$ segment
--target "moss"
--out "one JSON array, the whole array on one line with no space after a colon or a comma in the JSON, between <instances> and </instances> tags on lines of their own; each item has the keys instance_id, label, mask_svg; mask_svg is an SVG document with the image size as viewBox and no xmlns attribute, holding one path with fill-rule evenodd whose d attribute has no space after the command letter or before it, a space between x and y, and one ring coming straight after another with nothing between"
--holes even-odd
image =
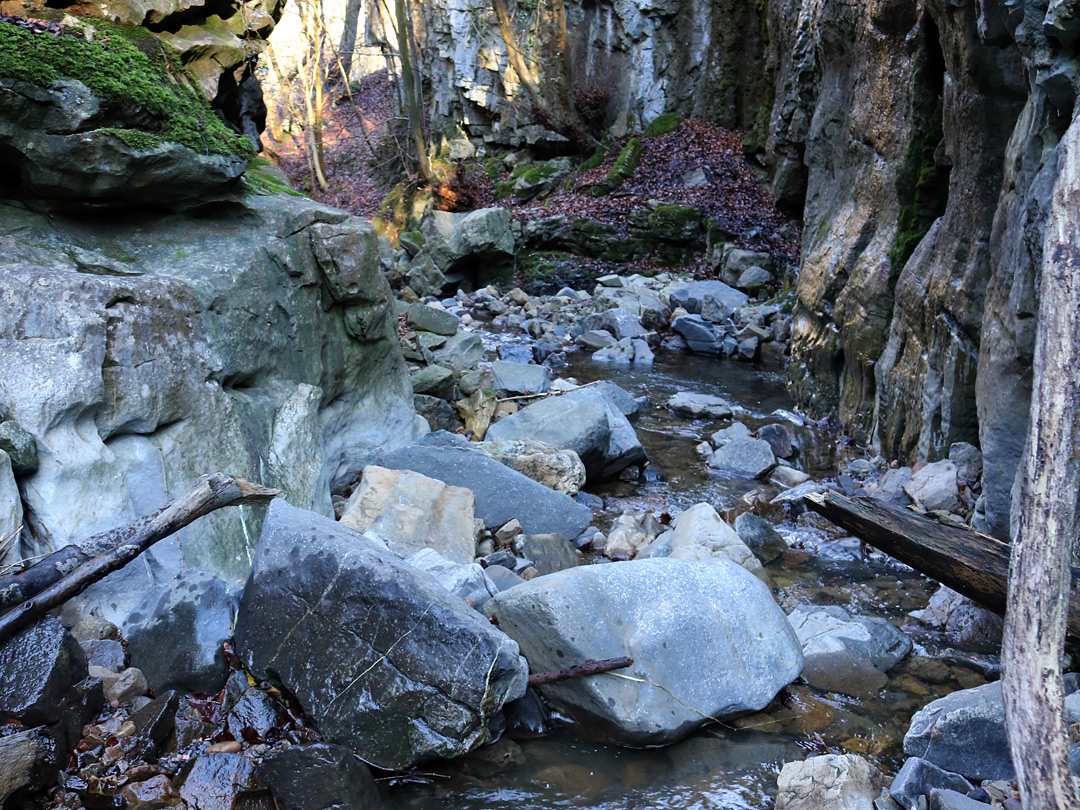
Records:
<instances>
[{"instance_id":1,"label":"moss","mask_svg":"<svg viewBox=\"0 0 1080 810\"><path fill-rule=\"evenodd\" d=\"M514 182L497 182L494 186L494 191L496 199L503 199L514 194Z\"/></svg>"},{"instance_id":2,"label":"moss","mask_svg":"<svg viewBox=\"0 0 1080 810\"><path fill-rule=\"evenodd\" d=\"M677 129L681 124L683 119L678 113L671 112L661 114L650 122L643 132L643 137L654 137L672 132Z\"/></svg>"},{"instance_id":3,"label":"moss","mask_svg":"<svg viewBox=\"0 0 1080 810\"><path fill-rule=\"evenodd\" d=\"M925 126L917 128L905 152L898 175L898 194L901 204L897 225L897 235L889 255L891 265L890 280L895 283L904 266L928 231L933 221L943 214L948 200L948 189L951 167L939 165L935 159L935 154L943 139L943 100L939 99Z\"/></svg>"},{"instance_id":4,"label":"moss","mask_svg":"<svg viewBox=\"0 0 1080 810\"><path fill-rule=\"evenodd\" d=\"M650 227L654 230L667 231L673 229L684 230L689 228L698 229L702 226L703 213L700 208L667 203L658 205L651 210L648 219Z\"/></svg>"},{"instance_id":5,"label":"moss","mask_svg":"<svg viewBox=\"0 0 1080 810\"><path fill-rule=\"evenodd\" d=\"M284 194L292 196L304 197L305 195L289 186L282 178L277 171L272 171L273 167L269 160L261 156L252 161L244 175L248 192L261 196L271 196L277 194Z\"/></svg>"},{"instance_id":6,"label":"moss","mask_svg":"<svg viewBox=\"0 0 1080 810\"><path fill-rule=\"evenodd\" d=\"M497 181L501 174L504 168L504 155L500 154L496 154L484 160L483 165L485 174L493 181Z\"/></svg>"},{"instance_id":7,"label":"moss","mask_svg":"<svg viewBox=\"0 0 1080 810\"><path fill-rule=\"evenodd\" d=\"M642 142L636 138L632 138L621 151L619 156L606 178L606 182L618 184L632 177L640 163L643 151Z\"/></svg>"},{"instance_id":8,"label":"moss","mask_svg":"<svg viewBox=\"0 0 1080 810\"><path fill-rule=\"evenodd\" d=\"M247 138L236 134L219 118L201 92L196 81L181 65L178 53L145 29L95 20L88 39L74 32L57 36L29 31L12 24L0 23L0 76L24 81L43 87L63 79L80 81L108 105L122 111L144 110L154 122L144 132L163 141L175 142L199 152L239 156L249 160L254 154L254 146ZM112 130L133 148L144 148L150 141L131 130Z\"/></svg>"},{"instance_id":9,"label":"moss","mask_svg":"<svg viewBox=\"0 0 1080 810\"><path fill-rule=\"evenodd\" d=\"M98 130L97 134L109 134L118 138L130 148L137 152L144 152L152 150L165 142L161 136L138 129L126 129L107 128Z\"/></svg>"},{"instance_id":10,"label":"moss","mask_svg":"<svg viewBox=\"0 0 1080 810\"><path fill-rule=\"evenodd\" d=\"M588 158L582 162L578 169L581 172L586 172L594 169L600 166L607 159L609 152L609 147L602 145Z\"/></svg>"}]
</instances>

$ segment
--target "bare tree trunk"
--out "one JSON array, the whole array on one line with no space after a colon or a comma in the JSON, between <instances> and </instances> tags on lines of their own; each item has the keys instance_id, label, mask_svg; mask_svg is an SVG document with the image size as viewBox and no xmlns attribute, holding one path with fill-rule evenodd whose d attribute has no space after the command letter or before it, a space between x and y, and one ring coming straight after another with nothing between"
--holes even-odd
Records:
<instances>
[{"instance_id":1,"label":"bare tree trunk","mask_svg":"<svg viewBox=\"0 0 1080 810\"><path fill-rule=\"evenodd\" d=\"M405 103L408 116L410 133L416 155L418 172L422 180L427 184L432 184L434 179L428 155L420 104L411 55L410 36L411 22L410 11L405 0L396 0L397 32L398 47Z\"/></svg>"},{"instance_id":2,"label":"bare tree trunk","mask_svg":"<svg viewBox=\"0 0 1080 810\"><path fill-rule=\"evenodd\" d=\"M1070 549L1075 527L1077 487L1080 480L1080 445L1077 433L1080 423L1080 249L1080 119L1070 126L1059 148L1059 169L1043 246L1038 337L1034 357L1034 384L1020 505L1021 515L1010 563L1008 600L1002 655L1004 708L1011 752L1025 810L1071 810L1079 805L1076 785L1068 765L1061 662L1067 615Z\"/></svg>"},{"instance_id":3,"label":"bare tree trunk","mask_svg":"<svg viewBox=\"0 0 1080 810\"><path fill-rule=\"evenodd\" d=\"M346 86L348 86L357 39L360 16L363 10L364 0L347 0L344 16L344 27L337 51L341 69Z\"/></svg>"}]
</instances>

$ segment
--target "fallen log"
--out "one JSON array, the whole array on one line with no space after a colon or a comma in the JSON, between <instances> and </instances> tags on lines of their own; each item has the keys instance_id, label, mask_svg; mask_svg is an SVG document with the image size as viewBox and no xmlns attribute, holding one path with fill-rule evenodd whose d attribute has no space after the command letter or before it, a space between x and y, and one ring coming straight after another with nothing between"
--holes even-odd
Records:
<instances>
[{"instance_id":1,"label":"fallen log","mask_svg":"<svg viewBox=\"0 0 1080 810\"><path fill-rule=\"evenodd\" d=\"M889 507L867 497L849 498L833 493L804 495L806 506L865 542L999 614L1005 614L1010 551L1010 545L990 536L968 528L941 523L919 512ZM1073 567L1071 571L1071 593L1068 615L1068 636L1080 641L1080 569Z\"/></svg>"},{"instance_id":2,"label":"fallen log","mask_svg":"<svg viewBox=\"0 0 1080 810\"><path fill-rule=\"evenodd\" d=\"M532 687L603 673L632 666L634 662L630 657L620 657L603 660L590 660L559 670L531 674L527 684Z\"/></svg>"},{"instance_id":3,"label":"fallen log","mask_svg":"<svg viewBox=\"0 0 1080 810\"><path fill-rule=\"evenodd\" d=\"M0 642L6 639L38 617L82 592L92 584L124 566L160 540L173 534L200 517L227 506L266 504L281 492L263 487L241 478L217 473L204 477L186 494L129 525L96 536L76 550L65 555L60 550L21 573L3 578L14 582L6 585L0 580L0 608L14 604L11 599L25 593L20 601L0 618Z\"/></svg>"}]
</instances>

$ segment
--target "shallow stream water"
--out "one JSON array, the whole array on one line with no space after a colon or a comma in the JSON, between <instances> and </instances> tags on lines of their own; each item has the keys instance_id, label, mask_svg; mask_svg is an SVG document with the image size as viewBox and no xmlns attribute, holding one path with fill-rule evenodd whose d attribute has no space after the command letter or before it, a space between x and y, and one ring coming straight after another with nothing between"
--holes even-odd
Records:
<instances>
[{"instance_id":1,"label":"shallow stream water","mask_svg":"<svg viewBox=\"0 0 1080 810\"><path fill-rule=\"evenodd\" d=\"M710 724L677 745L657 749L635 750L582 741L568 732L543 740L518 743L503 741L462 760L435 764L392 788L395 807L464 810L538 810L542 808L729 810L772 807L781 764L819 753L858 753L893 775L903 760L902 740L913 713L934 698L993 678L996 661L950 650L942 634L921 629L905 614L924 606L937 586L911 569L879 553L863 554L859 542L788 520L777 526L793 548L767 567L786 613L803 604L839 605L854 614L885 617L906 630L915 642L915 653L890 672L888 686L876 695L856 699L797 683L785 688L765 711L724 724ZM603 530L624 510L678 513L697 502L709 501L722 513L762 483L725 477L708 468L694 447L731 421L691 420L676 416L661 406L677 390L717 394L745 411L735 416L752 428L782 418L773 412L795 410L785 388L785 370L780 363L755 366L659 349L652 367L596 363L584 352L570 354L570 366L559 374L586 383L599 379L610 379L636 396L647 395L652 403L634 421L652 468L644 483L613 482L587 490L605 498ZM800 444L799 466L816 479L835 477L841 456L861 454L858 448L841 445L834 435L811 426L794 427ZM526 339L492 331L484 334L487 345Z\"/></svg>"}]
</instances>

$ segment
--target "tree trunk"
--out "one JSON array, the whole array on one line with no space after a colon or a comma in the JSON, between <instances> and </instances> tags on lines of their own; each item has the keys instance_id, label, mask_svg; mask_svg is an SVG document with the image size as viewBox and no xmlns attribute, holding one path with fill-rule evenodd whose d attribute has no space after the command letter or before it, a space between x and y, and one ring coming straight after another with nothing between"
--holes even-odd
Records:
<instances>
[{"instance_id":1,"label":"tree trunk","mask_svg":"<svg viewBox=\"0 0 1080 810\"><path fill-rule=\"evenodd\" d=\"M1065 634L1070 551L1075 525L1077 487L1080 476L1077 435L1080 401L1080 248L1080 118L1072 123L1058 148L1059 168L1043 245L1038 334L1034 358L1034 383L1020 504L1021 513L1010 564L1008 599L1002 655L1004 708L1010 747L1025 810L1070 810L1079 806L1076 785L1068 765L1061 659Z\"/></svg>"},{"instance_id":2,"label":"tree trunk","mask_svg":"<svg viewBox=\"0 0 1080 810\"><path fill-rule=\"evenodd\" d=\"M337 54L340 64L344 82L348 86L356 44L358 34L359 20L364 4L363 0L347 0L344 16L344 25L342 35L338 45Z\"/></svg>"},{"instance_id":3,"label":"tree trunk","mask_svg":"<svg viewBox=\"0 0 1080 810\"><path fill-rule=\"evenodd\" d=\"M410 39L411 21L410 12L406 0L396 0L397 32L398 47L404 98L408 116L410 135L416 155L418 172L421 179L430 186L434 179L427 151L427 146L424 133L420 102L414 74Z\"/></svg>"}]
</instances>

